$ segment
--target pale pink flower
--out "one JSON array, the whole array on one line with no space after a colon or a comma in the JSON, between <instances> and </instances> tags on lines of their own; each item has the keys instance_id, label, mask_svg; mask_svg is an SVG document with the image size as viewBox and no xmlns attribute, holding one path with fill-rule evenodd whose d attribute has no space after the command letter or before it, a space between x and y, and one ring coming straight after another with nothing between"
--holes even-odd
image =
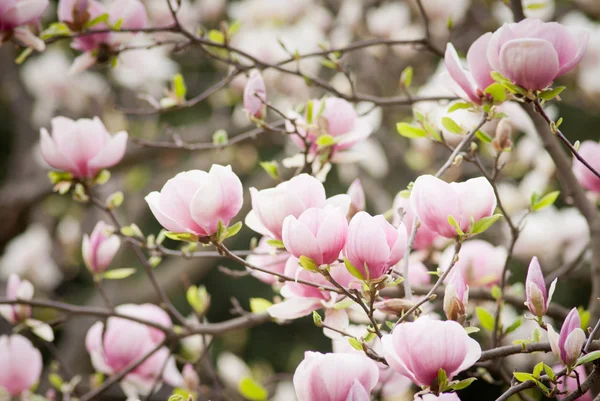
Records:
<instances>
[{"instance_id":1,"label":"pale pink flower","mask_svg":"<svg viewBox=\"0 0 600 401\"><path fill-rule=\"evenodd\" d=\"M574 374L572 374L562 378L562 384L558 386L562 394L557 394L556 399L560 401L566 397L569 394L578 389L578 380L574 376ZM581 365L573 370L577 371L579 378L579 383L585 382L587 378L587 373L584 365ZM593 396L590 390L583 395L577 398L577 401L593 401ZM562 365L557 365L552 368L557 373L564 369Z\"/></svg>"},{"instance_id":2,"label":"pale pink flower","mask_svg":"<svg viewBox=\"0 0 600 401\"><path fill-rule=\"evenodd\" d=\"M400 195L397 195L394 200L393 205L393 225L397 227L402 223L406 228L407 234L411 235L412 231L413 223L415 216L414 212L410 204L410 200ZM422 223L417 232L413 245L413 249L417 250L429 248L439 236L436 232L432 230Z\"/></svg>"},{"instance_id":3,"label":"pale pink flower","mask_svg":"<svg viewBox=\"0 0 600 401\"><path fill-rule=\"evenodd\" d=\"M253 70L250 75L243 92L243 101L244 107L249 116L259 119L265 118L266 113L266 107L264 103L266 102L266 90L264 81L261 74L258 70Z\"/></svg>"},{"instance_id":4,"label":"pale pink flower","mask_svg":"<svg viewBox=\"0 0 600 401\"><path fill-rule=\"evenodd\" d=\"M82 245L82 251L83 259L87 268L94 274L101 273L107 269L118 250L121 242L119 237L111 232L113 228L106 225L103 221L99 221L90 235L84 234Z\"/></svg>"},{"instance_id":5,"label":"pale pink flower","mask_svg":"<svg viewBox=\"0 0 600 401\"><path fill-rule=\"evenodd\" d=\"M363 355L359 354L333 353L324 354L308 351L304 358L295 371L293 380L298 401L362 401L370 399L370 393L378 382L379 370L375 362Z\"/></svg>"},{"instance_id":6,"label":"pale pink flower","mask_svg":"<svg viewBox=\"0 0 600 401\"><path fill-rule=\"evenodd\" d=\"M226 227L237 214L243 205L243 188L241 182L230 166L223 166L214 164L208 173L200 170L193 170L180 173L166 183L160 192L155 191L147 195L145 199L155 217L163 227L172 232L179 233L188 233L204 237L217 233L219 221Z\"/></svg>"},{"instance_id":7,"label":"pale pink flower","mask_svg":"<svg viewBox=\"0 0 600 401\"><path fill-rule=\"evenodd\" d=\"M399 373L408 377L419 386L430 386L437 377L439 369L444 369L449 380L459 373L471 367L481 356L481 348L477 341L469 337L469 336L461 325L453 321L440 321L421 318L413 322L403 323L396 327L392 333L382 336L383 354L392 369Z\"/></svg>"},{"instance_id":8,"label":"pale pink flower","mask_svg":"<svg viewBox=\"0 0 600 401\"><path fill-rule=\"evenodd\" d=\"M573 158L573 171L579 183L585 188L596 193L600 193L600 179L576 158ZM578 151L585 161L589 163L596 171L600 170L600 143L588 140L581 143Z\"/></svg>"},{"instance_id":9,"label":"pale pink flower","mask_svg":"<svg viewBox=\"0 0 600 401\"><path fill-rule=\"evenodd\" d=\"M526 89L541 90L551 85L554 80L574 68L582 57L587 47L589 39L589 32L582 29L567 27L555 22L545 22L535 19L525 19L517 23L505 24L495 32L489 39L486 52L488 61L493 70L499 72L516 84Z\"/></svg>"},{"instance_id":10,"label":"pale pink flower","mask_svg":"<svg viewBox=\"0 0 600 401\"><path fill-rule=\"evenodd\" d=\"M6 299L11 300L32 300L34 293L34 288L30 281L25 280L21 280L17 274L13 273L9 277L7 282ZM16 304L14 305L0 305L0 315L13 325L22 321L30 317L31 315L31 307L27 305Z\"/></svg>"},{"instance_id":11,"label":"pale pink flower","mask_svg":"<svg viewBox=\"0 0 600 401\"><path fill-rule=\"evenodd\" d=\"M481 219L492 215L496 207L496 198L491 184L483 177L474 178L460 183L447 183L431 175L422 175L415 182L411 194L410 200L413 211L428 228L447 238L457 237L457 231L448 221L449 215L454 218L463 232L467 233L472 221L476 222Z\"/></svg>"},{"instance_id":12,"label":"pale pink flower","mask_svg":"<svg viewBox=\"0 0 600 401\"><path fill-rule=\"evenodd\" d=\"M0 387L7 391L11 396L15 397L28 390L39 380L43 365L41 353L32 344L28 339L20 335L2 335L0 338Z\"/></svg>"},{"instance_id":13,"label":"pale pink flower","mask_svg":"<svg viewBox=\"0 0 600 401\"><path fill-rule=\"evenodd\" d=\"M356 178L351 184L348 189L347 194L350 198L350 206L349 215L350 217L361 211L364 211L366 207L365 193L359 178Z\"/></svg>"},{"instance_id":14,"label":"pale pink flower","mask_svg":"<svg viewBox=\"0 0 600 401\"><path fill-rule=\"evenodd\" d=\"M500 283L502 278L502 274L507 255L507 251L505 247L501 246L494 247L493 245L483 240L475 239L464 242L459 252L459 257L452 270L460 270L465 280L466 284L472 287L491 287ZM452 245L447 247L441 255L439 265L440 269L445 271L452 263L454 255L454 246Z\"/></svg>"},{"instance_id":15,"label":"pale pink flower","mask_svg":"<svg viewBox=\"0 0 600 401\"><path fill-rule=\"evenodd\" d=\"M586 338L585 333L581 327L581 322L577 308L573 308L566 317L560 330L560 334L556 333L552 326L548 324L548 337L552 351L562 362L565 366L573 366L581 354Z\"/></svg>"},{"instance_id":16,"label":"pale pink flower","mask_svg":"<svg viewBox=\"0 0 600 401\"><path fill-rule=\"evenodd\" d=\"M99 118L72 120L65 117L56 117L51 121L52 129L51 135L45 128L41 129L40 149L44 160L53 168L71 173L77 179L93 178L103 169L109 168L120 162L125 153L128 136L127 132L121 131L112 137Z\"/></svg>"},{"instance_id":17,"label":"pale pink flower","mask_svg":"<svg viewBox=\"0 0 600 401\"><path fill-rule=\"evenodd\" d=\"M262 237L253 253L246 257L246 261L252 265L277 273L283 274L285 269L286 263L290 257L290 254L284 250L278 249L268 243L268 237ZM263 272L248 268L248 271L255 277L266 284L273 285L279 282L277 276Z\"/></svg>"},{"instance_id":18,"label":"pale pink flower","mask_svg":"<svg viewBox=\"0 0 600 401\"><path fill-rule=\"evenodd\" d=\"M365 212L359 212L352 219L349 224L344 254L365 279L375 279L380 277L403 258L407 245L407 235L406 230L402 224L396 229L381 215L371 216Z\"/></svg>"},{"instance_id":19,"label":"pale pink flower","mask_svg":"<svg viewBox=\"0 0 600 401\"><path fill-rule=\"evenodd\" d=\"M49 0L2 0L0 3L0 44L5 37L12 35L26 45L42 52L45 48L44 42L33 34L26 25L37 23L41 16L48 6Z\"/></svg>"},{"instance_id":20,"label":"pale pink flower","mask_svg":"<svg viewBox=\"0 0 600 401\"><path fill-rule=\"evenodd\" d=\"M106 329L103 322L96 322L89 330L86 337L86 347L90 355L92 363L96 371L109 375L117 374L129 365L142 357L158 346L165 336L162 331L127 319L111 317L107 320ZM173 386L183 386L183 380L181 375L177 370L174 358L170 354L169 349L164 345L144 362L125 376L121 384L128 397L137 398L136 394L147 395L157 381L160 384L163 381ZM117 306L116 311L125 315L133 316L160 324L171 328L172 324L167 314L158 306L149 304L139 305L130 305Z\"/></svg>"},{"instance_id":21,"label":"pale pink flower","mask_svg":"<svg viewBox=\"0 0 600 401\"><path fill-rule=\"evenodd\" d=\"M533 315L541 318L546 312L552 297L556 283L556 279L551 283L549 294L547 292L544 277L538 259L534 256L529 265L525 283L526 297L526 305Z\"/></svg>"},{"instance_id":22,"label":"pale pink flower","mask_svg":"<svg viewBox=\"0 0 600 401\"><path fill-rule=\"evenodd\" d=\"M306 210L313 207L322 208L329 204L340 207L346 215L350 206L350 197L346 195L337 195L327 199L323 185L319 180L308 174L301 174L274 187L258 191L256 188L249 188L252 200L252 210L247 216L245 222L248 227L257 232L273 239L281 240L283 221L288 216L298 217Z\"/></svg>"},{"instance_id":23,"label":"pale pink flower","mask_svg":"<svg viewBox=\"0 0 600 401\"><path fill-rule=\"evenodd\" d=\"M342 249L345 245L348 228L348 224L345 213L339 208L328 205L324 208L311 208L306 210L297 218L291 215L285 218L282 230L282 238L286 249L297 258L304 256L313 260L317 265L330 264L336 262Z\"/></svg>"}]
</instances>

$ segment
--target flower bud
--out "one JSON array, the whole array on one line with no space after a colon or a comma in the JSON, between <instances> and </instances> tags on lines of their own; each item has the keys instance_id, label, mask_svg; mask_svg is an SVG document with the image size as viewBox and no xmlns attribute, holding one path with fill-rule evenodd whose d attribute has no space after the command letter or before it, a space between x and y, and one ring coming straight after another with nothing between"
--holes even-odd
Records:
<instances>
[{"instance_id":1,"label":"flower bud","mask_svg":"<svg viewBox=\"0 0 600 401\"><path fill-rule=\"evenodd\" d=\"M559 334L557 334L550 324L548 327L548 338L553 352L562 362L565 366L573 366L579 357L586 339L585 334L581 327L581 321L577 309L573 308L566 317Z\"/></svg>"},{"instance_id":2,"label":"flower bud","mask_svg":"<svg viewBox=\"0 0 600 401\"><path fill-rule=\"evenodd\" d=\"M34 288L30 282L26 280L22 280L13 272L9 277L7 284L6 297L9 300L29 300L33 298ZM14 325L30 317L31 315L31 307L27 305L17 304L12 305L0 305L0 314L9 322Z\"/></svg>"},{"instance_id":3,"label":"flower bud","mask_svg":"<svg viewBox=\"0 0 600 401\"><path fill-rule=\"evenodd\" d=\"M456 321L461 324L464 323L466 316L466 308L468 301L469 288L466 284L463 276L460 270L453 270L451 273L446 286L443 304L443 309L448 319Z\"/></svg>"},{"instance_id":4,"label":"flower bud","mask_svg":"<svg viewBox=\"0 0 600 401\"><path fill-rule=\"evenodd\" d=\"M0 337L0 389L5 390L8 394L16 399L21 393L29 390L39 380L43 365L41 353L32 344L28 339L20 335L4 335Z\"/></svg>"},{"instance_id":5,"label":"flower bud","mask_svg":"<svg viewBox=\"0 0 600 401\"><path fill-rule=\"evenodd\" d=\"M84 234L82 245L82 253L85 265L91 273L96 274L104 272L109 266L116 253L118 252L120 245L120 238L116 235L112 233L113 228L106 225L103 221L99 221L96 225L90 236Z\"/></svg>"},{"instance_id":6,"label":"flower bud","mask_svg":"<svg viewBox=\"0 0 600 401\"><path fill-rule=\"evenodd\" d=\"M406 299L396 298L388 299L374 303L374 308L384 313L389 314L396 315L400 316L414 306L414 303Z\"/></svg>"},{"instance_id":7,"label":"flower bud","mask_svg":"<svg viewBox=\"0 0 600 401\"><path fill-rule=\"evenodd\" d=\"M188 390L192 392L196 392L200 384L200 379L197 372L191 364L187 363L183 368L182 372L184 387Z\"/></svg>"},{"instance_id":8,"label":"flower bud","mask_svg":"<svg viewBox=\"0 0 600 401\"><path fill-rule=\"evenodd\" d=\"M495 138L492 142L493 147L497 152L501 152L508 149L512 147L512 142L511 138L512 132L512 126L507 118L501 119L496 128Z\"/></svg>"},{"instance_id":9,"label":"flower bud","mask_svg":"<svg viewBox=\"0 0 600 401\"><path fill-rule=\"evenodd\" d=\"M266 102L266 90L264 81L259 71L255 70L251 72L243 93L243 99L244 107L249 116L260 119L264 118L266 114L266 107L264 103Z\"/></svg>"},{"instance_id":10,"label":"flower bud","mask_svg":"<svg viewBox=\"0 0 600 401\"><path fill-rule=\"evenodd\" d=\"M554 280L550 287L550 293L547 295L545 282L538 259L534 256L531 261L529 266L525 284L526 296L526 300L525 304L533 315L539 318L545 315L548 305L550 302L556 284L556 280Z\"/></svg>"}]
</instances>

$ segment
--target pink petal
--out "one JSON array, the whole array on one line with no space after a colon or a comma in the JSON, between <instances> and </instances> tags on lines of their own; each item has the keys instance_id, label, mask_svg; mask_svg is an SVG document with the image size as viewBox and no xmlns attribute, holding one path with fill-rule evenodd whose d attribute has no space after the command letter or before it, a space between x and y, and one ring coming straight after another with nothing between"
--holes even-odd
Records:
<instances>
[{"instance_id":1,"label":"pink petal","mask_svg":"<svg viewBox=\"0 0 600 401\"><path fill-rule=\"evenodd\" d=\"M40 150L43 158L50 166L60 170L70 172L76 175L79 171L78 167L67 157L61 152L52 138L46 129L42 127L41 131L40 144Z\"/></svg>"},{"instance_id":2,"label":"pink petal","mask_svg":"<svg viewBox=\"0 0 600 401\"><path fill-rule=\"evenodd\" d=\"M448 222L448 216L451 215L457 220L460 216L461 210L459 204L464 199L459 199L455 192L449 184L439 179L429 175L418 177L415 182L410 196L411 208L420 219L428 228L445 237L451 238L457 235L455 230ZM439 202L441 198L445 202Z\"/></svg>"},{"instance_id":3,"label":"pink petal","mask_svg":"<svg viewBox=\"0 0 600 401\"><path fill-rule=\"evenodd\" d=\"M540 90L549 86L558 75L559 67L558 55L550 42L540 39L517 39L506 42L500 51L500 62L502 74L516 84L521 86L527 89Z\"/></svg>"},{"instance_id":4,"label":"pink petal","mask_svg":"<svg viewBox=\"0 0 600 401\"><path fill-rule=\"evenodd\" d=\"M293 216L289 216L285 218L283 225L282 234L283 241L286 248L289 252L297 258L304 256L313 258L317 264L322 257L316 237L309 229L307 226L301 223Z\"/></svg>"},{"instance_id":5,"label":"pink petal","mask_svg":"<svg viewBox=\"0 0 600 401\"><path fill-rule=\"evenodd\" d=\"M34 34L29 28L25 27L18 27L13 30L14 37L25 45L37 51L41 52L45 50L45 42Z\"/></svg>"},{"instance_id":6,"label":"pink petal","mask_svg":"<svg viewBox=\"0 0 600 401\"><path fill-rule=\"evenodd\" d=\"M2 20L4 23L14 27L19 25L23 25L32 22L40 17L47 7L49 3L48 0L19 0L2 15Z\"/></svg>"},{"instance_id":7,"label":"pink petal","mask_svg":"<svg viewBox=\"0 0 600 401\"><path fill-rule=\"evenodd\" d=\"M480 105L481 100L477 95L475 91L476 87L472 77L465 71L454 47L451 43L448 43L446 49L444 60L448 72L452 78L460 87L468 97L472 101Z\"/></svg>"},{"instance_id":8,"label":"pink petal","mask_svg":"<svg viewBox=\"0 0 600 401\"><path fill-rule=\"evenodd\" d=\"M322 264L330 264L336 261L346 241L348 227L348 223L346 219L346 215L338 208L332 208L330 212L327 208L323 210L328 214L322 222L319 227L316 239L319 247L322 253Z\"/></svg>"},{"instance_id":9,"label":"pink petal","mask_svg":"<svg viewBox=\"0 0 600 401\"><path fill-rule=\"evenodd\" d=\"M495 82L492 78L490 74L492 70L487 58L487 49L493 33L488 32L477 39L470 47L467 54L467 63L471 74L478 88L482 90L486 89L490 85Z\"/></svg>"},{"instance_id":10,"label":"pink petal","mask_svg":"<svg viewBox=\"0 0 600 401\"><path fill-rule=\"evenodd\" d=\"M127 132L121 131L114 135L88 163L88 168L92 171L98 171L102 169L109 168L119 163L122 159L125 153L126 149L128 136Z\"/></svg>"},{"instance_id":11,"label":"pink petal","mask_svg":"<svg viewBox=\"0 0 600 401\"><path fill-rule=\"evenodd\" d=\"M319 299L311 298L291 298L273 305L266 310L272 318L283 320L293 320L305 316L322 307L321 301Z\"/></svg>"}]
</instances>

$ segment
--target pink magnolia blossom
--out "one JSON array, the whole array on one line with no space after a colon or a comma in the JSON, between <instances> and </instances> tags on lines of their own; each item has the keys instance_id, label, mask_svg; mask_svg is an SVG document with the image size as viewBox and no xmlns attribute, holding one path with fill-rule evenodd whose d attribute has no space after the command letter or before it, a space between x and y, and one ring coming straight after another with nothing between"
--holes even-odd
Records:
<instances>
[{"instance_id":1,"label":"pink magnolia blossom","mask_svg":"<svg viewBox=\"0 0 600 401\"><path fill-rule=\"evenodd\" d=\"M348 224L345 213L339 208L329 205L324 208L310 208L306 210L297 218L291 215L285 218L282 230L282 236L285 247L291 254L298 258L302 256L310 258L318 265L331 264L337 260L341 251L345 244L348 228Z\"/></svg>"},{"instance_id":2,"label":"pink magnolia blossom","mask_svg":"<svg viewBox=\"0 0 600 401\"><path fill-rule=\"evenodd\" d=\"M579 378L579 382L573 374L563 377L562 384L558 386L561 393L565 394L557 394L556 399L560 401L566 397L569 394L578 389L578 383L582 383L586 381L587 377L587 373L584 365L581 365L573 370L577 371ZM579 401L593 401L593 396L590 390L575 400ZM562 365L553 366L553 370L557 373L564 369Z\"/></svg>"},{"instance_id":3,"label":"pink magnolia blossom","mask_svg":"<svg viewBox=\"0 0 600 401\"><path fill-rule=\"evenodd\" d=\"M90 355L92 363L96 371L109 375L117 374L129 365L155 349L164 339L164 333L158 329L126 319L114 317L110 317L107 321L105 329L103 322L96 322L89 330L86 337L86 347ZM181 375L177 370L174 359L166 346L162 346L154 354L132 371L126 375L121 385L128 397L136 398L137 394L145 395L149 393L156 381L163 381L173 386L180 386L184 383ZM121 314L151 321L166 327L172 327L170 319L166 313L160 307L151 304L137 305L129 304L116 307L116 311Z\"/></svg>"},{"instance_id":4,"label":"pink magnolia blossom","mask_svg":"<svg viewBox=\"0 0 600 401\"><path fill-rule=\"evenodd\" d=\"M82 254L86 266L93 274L102 273L107 269L115 255L119 249L121 241L118 236L109 232L114 229L106 225L103 221L99 221L94 228L90 236L84 234L82 245Z\"/></svg>"},{"instance_id":5,"label":"pink magnolia blossom","mask_svg":"<svg viewBox=\"0 0 600 401\"><path fill-rule=\"evenodd\" d=\"M379 370L375 362L362 354L336 353L324 354L308 351L304 358L295 371L293 381L298 401L362 401L370 399L370 393L378 382Z\"/></svg>"},{"instance_id":6,"label":"pink magnolia blossom","mask_svg":"<svg viewBox=\"0 0 600 401\"><path fill-rule=\"evenodd\" d=\"M461 401L457 394L455 393L443 393L438 396L437 396L433 394L426 394L417 399L417 401Z\"/></svg>"},{"instance_id":7,"label":"pink magnolia blossom","mask_svg":"<svg viewBox=\"0 0 600 401\"><path fill-rule=\"evenodd\" d=\"M41 128L41 139L40 143L41 153L45 161L54 168L71 173L74 178L82 179L93 178L103 169L109 168L120 162L125 153L128 136L127 132L121 131L112 136L108 132L99 118L72 120L65 117L56 117L51 121L52 130L51 135L45 128Z\"/></svg>"},{"instance_id":8,"label":"pink magnolia blossom","mask_svg":"<svg viewBox=\"0 0 600 401\"><path fill-rule=\"evenodd\" d=\"M299 217L306 209L314 207L322 208L329 204L340 207L346 215L350 205L350 198L346 195L337 195L327 199L323 185L319 180L308 174L301 174L272 188L265 189L260 191L255 188L249 188L252 200L252 210L247 216L245 222L248 227L257 232L270 238L280 240L282 239L282 230L284 219L289 216Z\"/></svg>"},{"instance_id":9,"label":"pink magnolia blossom","mask_svg":"<svg viewBox=\"0 0 600 401\"><path fill-rule=\"evenodd\" d=\"M493 70L499 72L516 84L526 89L541 90L551 85L554 80L574 68L582 57L587 47L589 39L589 32L584 30L565 26L555 22L545 22L535 19L525 19L517 23L506 24L493 33L487 44L487 59Z\"/></svg>"},{"instance_id":10,"label":"pink magnolia blossom","mask_svg":"<svg viewBox=\"0 0 600 401\"><path fill-rule=\"evenodd\" d=\"M412 233L413 222L415 217L414 211L411 207L410 200L400 195L397 195L394 200L393 205L393 225L397 227L402 223L406 228L407 234ZM439 236L437 233L426 226L422 224L418 229L413 245L413 249L419 250L429 248Z\"/></svg>"},{"instance_id":11,"label":"pink magnolia blossom","mask_svg":"<svg viewBox=\"0 0 600 401\"><path fill-rule=\"evenodd\" d=\"M278 249L268 243L268 237L262 237L253 253L246 257L246 261L253 265L276 273L283 274L285 269L286 263L290 257L289 253ZM254 277L267 284L273 285L279 282L277 277L271 274L255 270L248 268L248 270Z\"/></svg>"},{"instance_id":12,"label":"pink magnolia blossom","mask_svg":"<svg viewBox=\"0 0 600 401\"><path fill-rule=\"evenodd\" d=\"M600 193L600 179L577 159L573 157L573 171L579 183L585 188L596 193ZM588 140L581 143L578 152L596 171L600 170L600 157L597 156L600 154L600 143Z\"/></svg>"},{"instance_id":13,"label":"pink magnolia blossom","mask_svg":"<svg viewBox=\"0 0 600 401\"><path fill-rule=\"evenodd\" d=\"M486 33L476 40L471 46L467 54L467 64L469 69L465 70L462 65L454 46L450 43L447 44L444 61L447 69L451 77L458 85L463 92L458 94L464 98L477 104L481 104L484 96L483 91L494 82L490 74L492 69L487 59L486 53L492 34Z\"/></svg>"},{"instance_id":14,"label":"pink magnolia blossom","mask_svg":"<svg viewBox=\"0 0 600 401\"><path fill-rule=\"evenodd\" d=\"M45 50L45 43L31 32L27 26L37 22L48 6L49 0L2 0L0 3L0 46L5 37L12 35L17 39L36 50L41 51Z\"/></svg>"},{"instance_id":15,"label":"pink magnolia blossom","mask_svg":"<svg viewBox=\"0 0 600 401\"><path fill-rule=\"evenodd\" d=\"M468 302L469 288L466 284L462 274L460 270L455 270L453 269L446 283L445 293L443 301L443 309L447 319L456 321L462 324L466 316L466 307Z\"/></svg>"},{"instance_id":16,"label":"pink magnolia blossom","mask_svg":"<svg viewBox=\"0 0 600 401\"><path fill-rule=\"evenodd\" d=\"M264 118L266 109L264 102L266 102L266 90L264 81L259 71L253 70L250 75L243 92L243 101L244 107L249 116L259 119Z\"/></svg>"},{"instance_id":17,"label":"pink magnolia blossom","mask_svg":"<svg viewBox=\"0 0 600 401\"><path fill-rule=\"evenodd\" d=\"M350 198L350 205L349 216L352 217L357 213L365 210L366 206L365 192L360 181L357 177L351 184L348 189L347 194Z\"/></svg>"},{"instance_id":18,"label":"pink magnolia blossom","mask_svg":"<svg viewBox=\"0 0 600 401\"><path fill-rule=\"evenodd\" d=\"M534 316L541 318L546 312L549 304L550 304L556 283L556 278L551 284L549 293L547 295L545 280L538 259L534 256L529 265L525 283L526 297L526 305Z\"/></svg>"},{"instance_id":19,"label":"pink magnolia blossom","mask_svg":"<svg viewBox=\"0 0 600 401\"><path fill-rule=\"evenodd\" d=\"M585 333L581 327L581 322L577 309L573 308L569 313L565 319L559 334L555 332L552 326L548 324L548 337L552 351L566 366L572 366L580 356L586 339Z\"/></svg>"},{"instance_id":20,"label":"pink magnolia blossom","mask_svg":"<svg viewBox=\"0 0 600 401\"><path fill-rule=\"evenodd\" d=\"M407 245L407 235L406 230L402 224L396 229L381 215L371 216L365 212L359 212L352 219L349 224L344 254L365 279L376 279L383 275L404 256Z\"/></svg>"},{"instance_id":21,"label":"pink magnolia blossom","mask_svg":"<svg viewBox=\"0 0 600 401\"><path fill-rule=\"evenodd\" d=\"M34 292L34 288L30 281L25 280L21 280L17 274L13 273L8 278L6 294L6 299L11 300L29 300L33 298ZM17 304L13 305L0 305L0 315L13 325L22 321L30 317L31 315L31 307L27 305L22 305Z\"/></svg>"},{"instance_id":22,"label":"pink magnolia blossom","mask_svg":"<svg viewBox=\"0 0 600 401\"><path fill-rule=\"evenodd\" d=\"M243 202L243 190L241 182L230 166L213 165L208 173L200 170L193 170L180 173L166 183L160 192L155 191L147 195L145 199L155 217L163 227L172 232L179 233L188 233L204 237L217 233L219 220L226 227L241 209Z\"/></svg>"},{"instance_id":23,"label":"pink magnolia blossom","mask_svg":"<svg viewBox=\"0 0 600 401\"><path fill-rule=\"evenodd\" d=\"M470 338L462 326L455 321L440 321L421 318L413 322L403 323L396 327L392 333L382 336L383 354L392 369L401 374L406 376L420 386L430 386L437 377L439 369L445 369L449 381L458 373L471 367L481 356L481 347L474 339Z\"/></svg>"},{"instance_id":24,"label":"pink magnolia blossom","mask_svg":"<svg viewBox=\"0 0 600 401\"><path fill-rule=\"evenodd\" d=\"M460 270L465 280L466 284L472 287L491 287L500 283L503 270L507 255L507 251L505 247L501 246L494 247L493 245L483 240L475 239L464 242L459 252L459 258L452 270ZM452 264L452 260L454 256L454 246L452 245L445 249L440 258L439 266L441 270L445 270Z\"/></svg>"},{"instance_id":25,"label":"pink magnolia blossom","mask_svg":"<svg viewBox=\"0 0 600 401\"><path fill-rule=\"evenodd\" d=\"M411 194L410 200L413 211L428 228L447 238L457 237L456 229L448 222L449 215L454 218L463 232L467 232L472 220L476 222L482 218L491 216L496 207L496 198L491 184L483 177L474 178L460 183L447 183L431 175L422 175L415 182Z\"/></svg>"},{"instance_id":26,"label":"pink magnolia blossom","mask_svg":"<svg viewBox=\"0 0 600 401\"><path fill-rule=\"evenodd\" d=\"M11 396L15 397L28 390L39 380L43 365L41 353L32 344L28 339L20 335L2 335L0 338L0 387L8 392Z\"/></svg>"}]
</instances>

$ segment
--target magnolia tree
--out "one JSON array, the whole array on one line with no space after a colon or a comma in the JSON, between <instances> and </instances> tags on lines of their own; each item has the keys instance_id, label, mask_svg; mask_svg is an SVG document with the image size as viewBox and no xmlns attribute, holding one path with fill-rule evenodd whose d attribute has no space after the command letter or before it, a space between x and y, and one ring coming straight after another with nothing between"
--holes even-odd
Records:
<instances>
[{"instance_id":1,"label":"magnolia tree","mask_svg":"<svg viewBox=\"0 0 600 401\"><path fill-rule=\"evenodd\" d=\"M3 81L14 139L1 199L5 248L0 267L7 288L0 302L4 333L0 338L0 389L3 399L43 400L104 399L363 401L372 400L600 400L594 385L600 375L599 307L600 285L600 145L561 117L561 97L580 106L599 93L600 28L589 19L599 11L597 1L560 2L519 0L486 2L422 0L389 2L286 0L146 0L58 0L0 0ZM243 353L248 332L267 337L263 344ZM226 264L214 272L218 284L201 283L215 260Z\"/></svg>"}]
</instances>

